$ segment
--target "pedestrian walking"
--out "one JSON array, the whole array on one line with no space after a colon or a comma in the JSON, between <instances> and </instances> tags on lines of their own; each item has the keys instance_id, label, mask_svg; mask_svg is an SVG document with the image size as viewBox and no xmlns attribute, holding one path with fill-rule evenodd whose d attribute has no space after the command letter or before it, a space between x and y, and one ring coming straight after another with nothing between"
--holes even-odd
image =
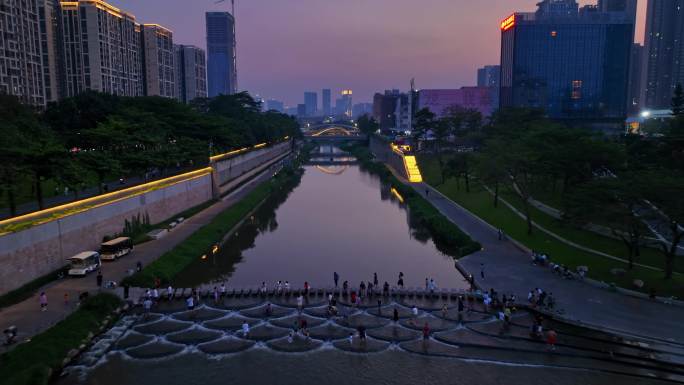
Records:
<instances>
[{"instance_id":1,"label":"pedestrian walking","mask_svg":"<svg viewBox=\"0 0 684 385\"><path fill-rule=\"evenodd\" d=\"M304 299L302 295L300 294L297 298L297 303L298 311L301 315L302 312Z\"/></svg>"},{"instance_id":2,"label":"pedestrian walking","mask_svg":"<svg viewBox=\"0 0 684 385\"><path fill-rule=\"evenodd\" d=\"M174 290L172 286L170 284L167 288L167 298L169 301L173 299Z\"/></svg>"},{"instance_id":3,"label":"pedestrian walking","mask_svg":"<svg viewBox=\"0 0 684 385\"><path fill-rule=\"evenodd\" d=\"M227 290L225 285L226 284L222 282L220 286L220 295L222 298L226 296Z\"/></svg>"},{"instance_id":4,"label":"pedestrian walking","mask_svg":"<svg viewBox=\"0 0 684 385\"><path fill-rule=\"evenodd\" d=\"M430 196L429 195L429 191L430 193L429 188L428 190L426 187L425 192L426 197Z\"/></svg>"},{"instance_id":5,"label":"pedestrian walking","mask_svg":"<svg viewBox=\"0 0 684 385\"><path fill-rule=\"evenodd\" d=\"M47 311L48 300L45 292L41 292L40 297L39 295L39 300L41 311Z\"/></svg>"},{"instance_id":6,"label":"pedestrian walking","mask_svg":"<svg viewBox=\"0 0 684 385\"><path fill-rule=\"evenodd\" d=\"M343 283L343 292L345 292L345 294L348 290L348 281L345 280Z\"/></svg>"},{"instance_id":7,"label":"pedestrian walking","mask_svg":"<svg viewBox=\"0 0 684 385\"><path fill-rule=\"evenodd\" d=\"M374 277L373 282L374 286L376 286L377 287L379 283L377 273L374 273Z\"/></svg>"},{"instance_id":8,"label":"pedestrian walking","mask_svg":"<svg viewBox=\"0 0 684 385\"><path fill-rule=\"evenodd\" d=\"M102 271L98 271L98 273L96 277L96 281L98 289L100 289L102 285L103 280L103 276L101 272Z\"/></svg>"},{"instance_id":9,"label":"pedestrian walking","mask_svg":"<svg viewBox=\"0 0 684 385\"><path fill-rule=\"evenodd\" d=\"M553 330L549 330L547 333L547 346L550 351L555 351L555 345L557 341L557 333Z\"/></svg>"},{"instance_id":10,"label":"pedestrian walking","mask_svg":"<svg viewBox=\"0 0 684 385\"><path fill-rule=\"evenodd\" d=\"M425 341L429 340L430 332L430 328L428 322L426 322L424 323L423 332L423 340Z\"/></svg>"},{"instance_id":11,"label":"pedestrian walking","mask_svg":"<svg viewBox=\"0 0 684 385\"><path fill-rule=\"evenodd\" d=\"M427 277L425 279L425 291L428 291L429 285L429 281Z\"/></svg>"},{"instance_id":12,"label":"pedestrian walking","mask_svg":"<svg viewBox=\"0 0 684 385\"><path fill-rule=\"evenodd\" d=\"M340 275L336 272L335 271L333 275L335 288L339 287L338 286L339 276Z\"/></svg>"},{"instance_id":13,"label":"pedestrian walking","mask_svg":"<svg viewBox=\"0 0 684 385\"><path fill-rule=\"evenodd\" d=\"M485 278L485 266L482 262L480 265L480 267L481 279L484 280Z\"/></svg>"},{"instance_id":14,"label":"pedestrian walking","mask_svg":"<svg viewBox=\"0 0 684 385\"><path fill-rule=\"evenodd\" d=\"M396 307L394 307L393 312L393 322L396 324L399 320L399 316L398 311Z\"/></svg>"},{"instance_id":15,"label":"pedestrian walking","mask_svg":"<svg viewBox=\"0 0 684 385\"><path fill-rule=\"evenodd\" d=\"M501 240L499 241L503 240L503 232L499 227L498 232L498 240Z\"/></svg>"},{"instance_id":16,"label":"pedestrian walking","mask_svg":"<svg viewBox=\"0 0 684 385\"><path fill-rule=\"evenodd\" d=\"M380 299L377 300L378 308L378 315L381 316L382 316L381 306L382 304L382 300Z\"/></svg>"}]
</instances>

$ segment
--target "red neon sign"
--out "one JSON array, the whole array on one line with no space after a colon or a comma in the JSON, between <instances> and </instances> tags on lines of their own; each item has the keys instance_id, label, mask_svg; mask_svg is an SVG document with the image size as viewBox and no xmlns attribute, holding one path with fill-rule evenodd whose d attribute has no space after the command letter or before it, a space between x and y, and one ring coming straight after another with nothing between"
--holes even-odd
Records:
<instances>
[{"instance_id":1,"label":"red neon sign","mask_svg":"<svg viewBox=\"0 0 684 385\"><path fill-rule=\"evenodd\" d=\"M507 18L502 21L500 25L502 31L506 31L512 28L515 24L515 14L512 14Z\"/></svg>"}]
</instances>

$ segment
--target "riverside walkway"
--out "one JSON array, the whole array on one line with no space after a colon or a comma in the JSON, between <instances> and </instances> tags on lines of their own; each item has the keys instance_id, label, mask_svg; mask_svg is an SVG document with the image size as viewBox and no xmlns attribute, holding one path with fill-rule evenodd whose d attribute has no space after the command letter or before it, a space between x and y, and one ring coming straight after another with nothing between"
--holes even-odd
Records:
<instances>
[{"instance_id":1,"label":"riverside walkway","mask_svg":"<svg viewBox=\"0 0 684 385\"><path fill-rule=\"evenodd\" d=\"M331 348L357 354L381 352L390 349L398 349L410 354L456 359L480 360L510 364L580 369L638 380L643 384L663 381L684 382L684 347L618 336L547 319L542 321L544 330L553 330L557 335L556 348L550 352L543 337L529 333L537 319L533 312L525 310L514 311L509 324L499 320L495 311L488 311L476 295L453 291L394 290L386 294L377 291L352 306L350 293L332 288L311 290L306 296L299 289L287 292L232 289L215 300L209 290L202 290L197 307L187 311L185 299L192 289L176 289L171 297L163 297L147 315L138 306L66 369L68 374L87 370L114 353L136 360L151 360L183 354L202 354L212 357L234 354L255 348L288 353L314 352ZM337 314L329 314L330 296L334 298ZM462 311L457 310L459 300L466 305Z\"/></svg>"},{"instance_id":2,"label":"riverside walkway","mask_svg":"<svg viewBox=\"0 0 684 385\"><path fill-rule=\"evenodd\" d=\"M11 325L17 325L19 333L17 337L19 341L23 341L46 330L65 318L77 309L78 297L80 293L98 291L95 273L81 279L75 278L67 278L52 282L38 290L37 294L19 303L0 310L0 331ZM227 209L240 200L262 182L271 178L275 168L269 168L225 197L220 201L182 222L162 238L144 243L138 246L128 255L112 263L103 263L101 270L104 282L111 281L119 282L135 270L137 262L141 262L144 266L152 262L181 243L198 229L207 224L216 216ZM39 304L38 294L44 291L48 299L47 311L41 312ZM0 353L7 349L3 346L0 346ZM68 295L68 302L64 300L64 294Z\"/></svg>"},{"instance_id":3,"label":"riverside walkway","mask_svg":"<svg viewBox=\"0 0 684 385\"><path fill-rule=\"evenodd\" d=\"M666 304L646 299L626 295L589 284L585 282L562 279L546 268L532 265L530 251L521 248L513 242L499 239L497 230L426 183L412 183L411 186L437 208L448 218L483 246L482 250L459 260L460 266L474 276L478 285L485 289L493 288L500 292L514 294L521 298L526 298L529 291L537 287L553 294L557 301L557 308L563 309L562 317L569 320L585 323L592 326L626 334L632 334L665 341L684 343L684 330L681 326L681 320L684 316L684 307ZM484 271L484 280L480 277Z\"/></svg>"}]
</instances>

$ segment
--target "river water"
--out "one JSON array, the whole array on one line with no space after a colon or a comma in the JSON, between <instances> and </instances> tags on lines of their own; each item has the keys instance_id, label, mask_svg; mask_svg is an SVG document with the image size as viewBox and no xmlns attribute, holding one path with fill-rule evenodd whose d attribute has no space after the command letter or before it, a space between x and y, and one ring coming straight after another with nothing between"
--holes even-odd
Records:
<instances>
[{"instance_id":1,"label":"river water","mask_svg":"<svg viewBox=\"0 0 684 385\"><path fill-rule=\"evenodd\" d=\"M351 287L357 287L361 281L373 282L373 274L377 272L380 285L386 281L392 286L396 285L399 273L403 271L405 286L424 287L426 278L432 278L440 288L466 288L463 277L455 267L453 258L439 252L424 230L410 227L406 209L389 186L382 185L378 178L363 171L355 164L330 165L331 158L322 156L311 159L327 165L307 165L300 184L286 197L278 197L266 203L220 248L218 253L203 260L199 258L174 283L177 288L225 281L227 286L235 288L258 287L265 281L270 288L279 280L289 282L293 288L300 287L307 281L314 287L328 287L333 285L333 272L339 272L341 285L346 279ZM337 157L332 161L349 163L350 159Z\"/></svg>"}]
</instances>

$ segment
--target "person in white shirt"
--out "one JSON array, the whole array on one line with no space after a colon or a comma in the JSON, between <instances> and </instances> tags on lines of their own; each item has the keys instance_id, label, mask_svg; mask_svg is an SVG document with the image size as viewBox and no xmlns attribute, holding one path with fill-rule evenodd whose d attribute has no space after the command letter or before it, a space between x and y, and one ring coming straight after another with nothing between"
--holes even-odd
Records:
<instances>
[{"instance_id":1,"label":"person in white shirt","mask_svg":"<svg viewBox=\"0 0 684 385\"><path fill-rule=\"evenodd\" d=\"M159 300L159 292L157 288L154 288L152 291L152 296L155 302Z\"/></svg>"},{"instance_id":2,"label":"person in white shirt","mask_svg":"<svg viewBox=\"0 0 684 385\"><path fill-rule=\"evenodd\" d=\"M223 298L226 294L226 287L224 283L221 283L220 288L220 293Z\"/></svg>"},{"instance_id":3,"label":"person in white shirt","mask_svg":"<svg viewBox=\"0 0 684 385\"><path fill-rule=\"evenodd\" d=\"M194 300L193 296L188 296L186 299L186 303L188 311L189 310L193 310L194 308Z\"/></svg>"},{"instance_id":4,"label":"person in white shirt","mask_svg":"<svg viewBox=\"0 0 684 385\"><path fill-rule=\"evenodd\" d=\"M303 305L303 297L304 296L300 295L297 298L297 305L299 313L303 312L302 311Z\"/></svg>"},{"instance_id":5,"label":"person in white shirt","mask_svg":"<svg viewBox=\"0 0 684 385\"><path fill-rule=\"evenodd\" d=\"M174 290L173 289L171 285L170 284L167 288L167 296L170 301L173 297Z\"/></svg>"}]
</instances>

